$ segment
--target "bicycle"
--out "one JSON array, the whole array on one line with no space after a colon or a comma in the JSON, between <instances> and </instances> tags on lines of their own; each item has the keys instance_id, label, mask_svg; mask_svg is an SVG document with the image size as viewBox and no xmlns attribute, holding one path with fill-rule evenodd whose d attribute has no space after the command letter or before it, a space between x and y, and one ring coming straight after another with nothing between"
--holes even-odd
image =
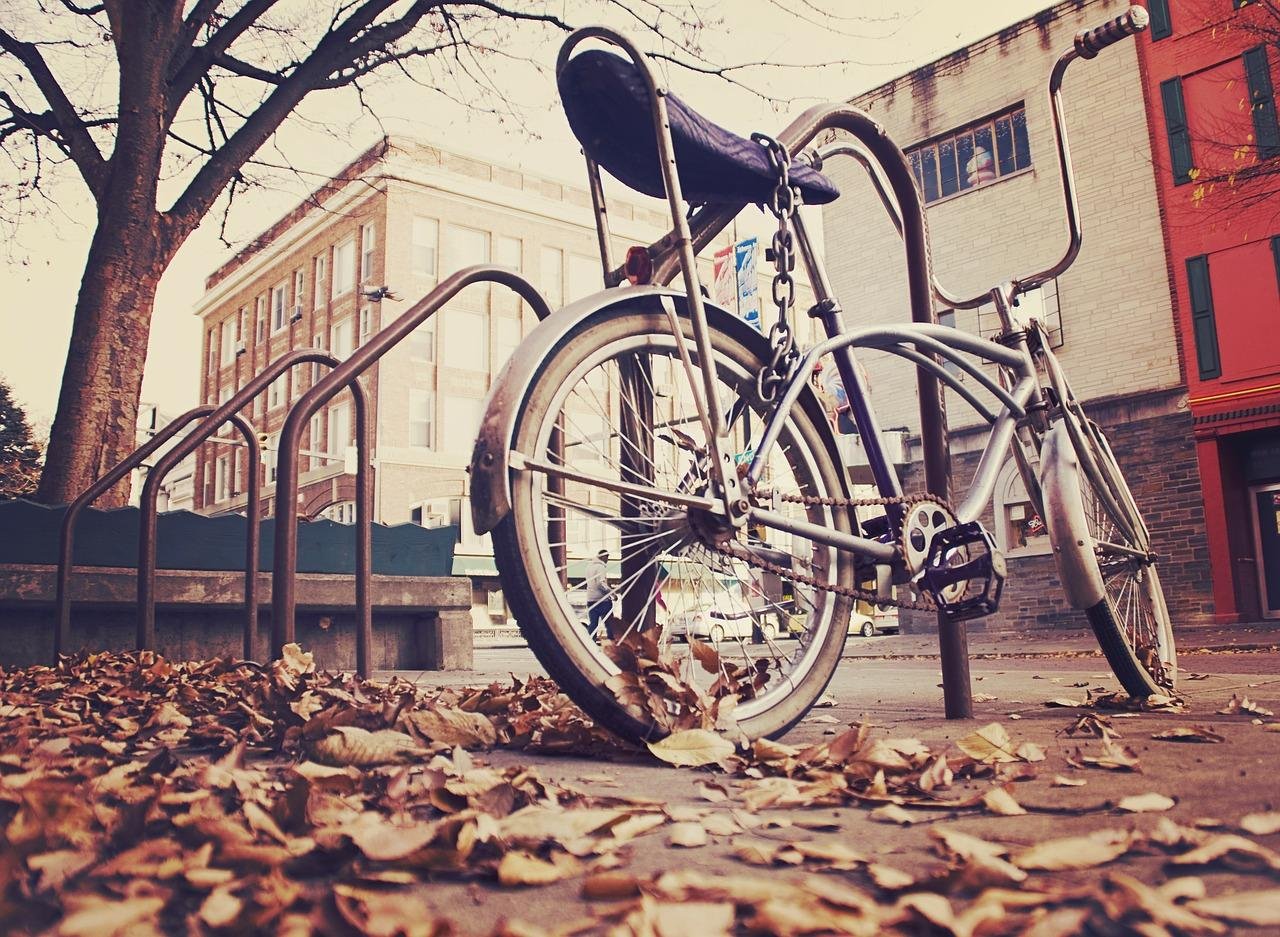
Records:
<instances>
[{"instance_id":1,"label":"bicycle","mask_svg":"<svg viewBox=\"0 0 1280 937\"><path fill-rule=\"evenodd\" d=\"M556 70L566 112L586 156L607 289L556 311L527 337L492 388L470 468L475 530L491 532L503 590L538 660L587 714L622 736L643 740L664 733L663 721L620 689L619 662L656 647L681 659L681 675L723 693L732 669L739 727L750 737L779 736L801 719L824 690L840 659L853 601L926 607L956 622L996 611L1007 569L993 539L979 522L1006 450L1012 449L1032 504L1046 524L1068 603L1085 614L1124 689L1136 697L1172 690L1177 654L1148 529L1101 429L1085 415L1039 321L1016 314L1017 297L1067 270L1079 252L1081 232L1060 93L1065 68L1145 28L1146 11L1135 7L1103 26L1079 32L1048 80L1069 234L1068 250L1055 266L966 298L946 292L931 274L921 201L904 153L865 115L842 103L810 108L774 139L739 137L703 118L659 84L644 57L626 38L601 26L578 30L561 47ZM957 392L992 428L964 500L956 507L939 494L906 495L885 451L854 349L890 351ZM828 201L839 195L820 167L837 156L855 157L866 169L906 244L914 324L849 330L796 204ZM767 203L775 217L773 300L779 316L765 336L703 297L695 256L748 203ZM652 246L631 248L623 265L613 265L600 167L634 189L668 199L674 228ZM809 381L819 360L829 355L842 379L880 497L855 501L839 461L835 437ZM601 547L615 557L621 612L609 622L609 643L588 639L572 607L585 560ZM808 270L826 340L800 351L789 326L797 252ZM1003 329L991 340L936 324L934 300L956 309L994 302ZM688 654L676 655L682 624L698 614L713 620L714 655L685 624ZM829 127L847 131L853 140L809 147ZM752 608L750 629L727 630L745 601ZM995 405L952 374L943 362L967 376ZM590 38L622 50L576 49ZM786 628L759 626L771 612Z\"/></svg>"}]
</instances>

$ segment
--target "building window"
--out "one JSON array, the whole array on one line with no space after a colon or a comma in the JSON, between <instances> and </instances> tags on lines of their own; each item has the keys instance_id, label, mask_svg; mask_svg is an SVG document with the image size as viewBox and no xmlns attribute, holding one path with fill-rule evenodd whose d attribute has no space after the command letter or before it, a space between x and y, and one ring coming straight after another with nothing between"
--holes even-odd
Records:
<instances>
[{"instance_id":1,"label":"building window","mask_svg":"<svg viewBox=\"0 0 1280 937\"><path fill-rule=\"evenodd\" d=\"M352 290L354 285L355 243L354 238L348 238L334 248L334 253L332 279L332 299L336 299Z\"/></svg>"},{"instance_id":2,"label":"building window","mask_svg":"<svg viewBox=\"0 0 1280 937\"><path fill-rule=\"evenodd\" d=\"M361 308L359 320L360 326L359 330L360 342L362 345L371 334L373 329L373 315L371 306L365 306Z\"/></svg>"},{"instance_id":3,"label":"building window","mask_svg":"<svg viewBox=\"0 0 1280 937\"><path fill-rule=\"evenodd\" d=\"M351 440L351 413L349 400L331 406L328 415L328 432L326 450L330 455L340 459L344 459Z\"/></svg>"},{"instance_id":4,"label":"building window","mask_svg":"<svg viewBox=\"0 0 1280 937\"><path fill-rule=\"evenodd\" d=\"M234 317L229 317L221 323L221 350L220 361L222 366L228 366L234 361L235 353L235 337L236 321Z\"/></svg>"},{"instance_id":5,"label":"building window","mask_svg":"<svg viewBox=\"0 0 1280 937\"><path fill-rule=\"evenodd\" d=\"M1028 168L1032 165L1026 121L1025 109L1020 105L1013 110L962 129L953 134L912 149L908 154L914 176L927 204L990 182Z\"/></svg>"},{"instance_id":6,"label":"building window","mask_svg":"<svg viewBox=\"0 0 1280 937\"><path fill-rule=\"evenodd\" d=\"M332 326L330 332L330 350L332 355L340 361L345 360L351 353L353 349L353 323L350 317Z\"/></svg>"},{"instance_id":7,"label":"building window","mask_svg":"<svg viewBox=\"0 0 1280 937\"><path fill-rule=\"evenodd\" d=\"M442 409L443 428L439 446L449 452L465 452L472 448L478 433L482 412L483 399L477 398L451 396L447 398Z\"/></svg>"},{"instance_id":8,"label":"building window","mask_svg":"<svg viewBox=\"0 0 1280 937\"><path fill-rule=\"evenodd\" d=\"M603 289L603 277L599 260L588 256L571 253L568 258L568 278L566 296L568 302L573 302Z\"/></svg>"},{"instance_id":9,"label":"building window","mask_svg":"<svg viewBox=\"0 0 1280 937\"><path fill-rule=\"evenodd\" d=\"M243 351L245 345L249 339L249 332L248 311L247 307L240 307L237 318L237 351Z\"/></svg>"},{"instance_id":10,"label":"building window","mask_svg":"<svg viewBox=\"0 0 1280 937\"><path fill-rule=\"evenodd\" d=\"M409 443L412 447L429 449L434 448L434 418L435 396L431 390L409 390Z\"/></svg>"},{"instance_id":11,"label":"building window","mask_svg":"<svg viewBox=\"0 0 1280 937\"><path fill-rule=\"evenodd\" d=\"M1150 29L1151 41L1158 41L1172 35L1172 26L1168 0L1147 0L1147 8L1150 18Z\"/></svg>"},{"instance_id":12,"label":"building window","mask_svg":"<svg viewBox=\"0 0 1280 937\"><path fill-rule=\"evenodd\" d=\"M444 246L445 257L444 270L450 273L469 266L488 263L490 259L490 234L485 231L459 226L450 225L447 231L447 237ZM462 303L473 308L485 307L491 286L487 283L477 283L463 289L458 295Z\"/></svg>"},{"instance_id":13,"label":"building window","mask_svg":"<svg viewBox=\"0 0 1280 937\"><path fill-rule=\"evenodd\" d=\"M361 250L360 261L359 282L364 285L373 282L374 274L374 259L376 244L376 233L374 223L362 225L360 232Z\"/></svg>"},{"instance_id":14,"label":"building window","mask_svg":"<svg viewBox=\"0 0 1280 937\"><path fill-rule=\"evenodd\" d=\"M308 464L309 470L314 470L320 467L326 462L320 453L324 453L323 444L324 416L322 412L317 412L311 417L309 427L308 455L309 459Z\"/></svg>"},{"instance_id":15,"label":"building window","mask_svg":"<svg viewBox=\"0 0 1280 937\"><path fill-rule=\"evenodd\" d=\"M487 371L489 366L488 351L489 338L488 313L456 309L451 311L444 331L442 359L451 368L478 371Z\"/></svg>"},{"instance_id":16,"label":"building window","mask_svg":"<svg viewBox=\"0 0 1280 937\"><path fill-rule=\"evenodd\" d=\"M520 239L504 235L496 235L494 243L494 263L520 271L522 267L522 243ZM493 309L514 314L519 311L520 298L513 290L499 286L494 289Z\"/></svg>"},{"instance_id":17,"label":"building window","mask_svg":"<svg viewBox=\"0 0 1280 937\"><path fill-rule=\"evenodd\" d=\"M208 351L207 370L211 373L217 371L218 367L219 354L218 339L218 329L215 327L209 329L207 337L207 347Z\"/></svg>"},{"instance_id":18,"label":"building window","mask_svg":"<svg viewBox=\"0 0 1280 937\"><path fill-rule=\"evenodd\" d=\"M287 323L286 304L288 282L281 282L272 288L270 296L271 308L271 329L273 334L283 329Z\"/></svg>"},{"instance_id":19,"label":"building window","mask_svg":"<svg viewBox=\"0 0 1280 937\"><path fill-rule=\"evenodd\" d=\"M495 370L505 365L514 352L521 339L519 321L500 320L495 329L493 348Z\"/></svg>"},{"instance_id":20,"label":"building window","mask_svg":"<svg viewBox=\"0 0 1280 937\"><path fill-rule=\"evenodd\" d=\"M304 306L305 280L305 274L302 268L295 271L293 278L293 307L292 318L296 319L300 319L302 315Z\"/></svg>"},{"instance_id":21,"label":"building window","mask_svg":"<svg viewBox=\"0 0 1280 937\"><path fill-rule=\"evenodd\" d=\"M412 270L415 275L433 277L437 275L438 234L438 222L433 219L415 216L412 221L411 252Z\"/></svg>"},{"instance_id":22,"label":"building window","mask_svg":"<svg viewBox=\"0 0 1280 937\"><path fill-rule=\"evenodd\" d=\"M543 247L540 252L540 282L542 293L553 311L563 304L563 253L559 248Z\"/></svg>"},{"instance_id":23,"label":"building window","mask_svg":"<svg viewBox=\"0 0 1280 937\"><path fill-rule=\"evenodd\" d=\"M408 340L410 354L411 358L427 361L434 361L435 355L435 329L434 318L430 318L417 326L409 335Z\"/></svg>"},{"instance_id":24,"label":"building window","mask_svg":"<svg viewBox=\"0 0 1280 937\"><path fill-rule=\"evenodd\" d=\"M354 525L356 518L356 505L353 500L332 504L322 510L318 516L344 525Z\"/></svg>"},{"instance_id":25,"label":"building window","mask_svg":"<svg viewBox=\"0 0 1280 937\"><path fill-rule=\"evenodd\" d=\"M1192 328L1197 358L1199 377L1204 380L1221 376L1221 370L1208 259L1207 254L1187 259L1186 266L1190 299Z\"/></svg>"},{"instance_id":26,"label":"building window","mask_svg":"<svg viewBox=\"0 0 1280 937\"><path fill-rule=\"evenodd\" d=\"M1010 458L1000 470L995 488L994 513L997 527L996 534L997 544L1001 551L1011 556L1047 554L1052 552L1043 520L1037 513L1027 493L1015 460Z\"/></svg>"},{"instance_id":27,"label":"building window","mask_svg":"<svg viewBox=\"0 0 1280 937\"><path fill-rule=\"evenodd\" d=\"M268 385L267 392L267 410L275 410L287 402L287 388L286 383L288 375L282 374Z\"/></svg>"},{"instance_id":28,"label":"building window","mask_svg":"<svg viewBox=\"0 0 1280 937\"><path fill-rule=\"evenodd\" d=\"M1176 185L1184 184L1191 181L1191 173L1193 166L1190 139L1183 94L1181 78L1175 77L1161 83L1160 88L1170 155L1170 168Z\"/></svg>"},{"instance_id":29,"label":"building window","mask_svg":"<svg viewBox=\"0 0 1280 937\"><path fill-rule=\"evenodd\" d=\"M324 373L328 371L328 366L317 361L312 363L312 372L311 381L312 385L318 383L321 379ZM325 349L325 335L323 331L315 333L312 344L315 349L322 351Z\"/></svg>"},{"instance_id":30,"label":"building window","mask_svg":"<svg viewBox=\"0 0 1280 937\"><path fill-rule=\"evenodd\" d=\"M230 487L232 478L231 454L218 455L215 464L215 503L227 500L231 495Z\"/></svg>"},{"instance_id":31,"label":"building window","mask_svg":"<svg viewBox=\"0 0 1280 937\"><path fill-rule=\"evenodd\" d=\"M326 258L323 254L314 258L313 299L313 308L318 309L323 305L324 287L326 280Z\"/></svg>"},{"instance_id":32,"label":"building window","mask_svg":"<svg viewBox=\"0 0 1280 937\"><path fill-rule=\"evenodd\" d=\"M1035 319L1040 322L1049 336L1051 349L1063 346L1064 338L1057 279L1053 279L1041 287L1021 295L1017 304L1011 311L1015 321ZM990 338L1002 332L999 316L994 303L986 303L977 309L978 329L981 337Z\"/></svg>"},{"instance_id":33,"label":"building window","mask_svg":"<svg viewBox=\"0 0 1280 937\"><path fill-rule=\"evenodd\" d=\"M274 434L267 439L264 447L263 456L266 467L266 484L274 484L277 479L279 434Z\"/></svg>"},{"instance_id":34,"label":"building window","mask_svg":"<svg viewBox=\"0 0 1280 937\"><path fill-rule=\"evenodd\" d=\"M255 343L261 343L265 339L266 331L266 302L264 297L260 296L255 299Z\"/></svg>"}]
</instances>

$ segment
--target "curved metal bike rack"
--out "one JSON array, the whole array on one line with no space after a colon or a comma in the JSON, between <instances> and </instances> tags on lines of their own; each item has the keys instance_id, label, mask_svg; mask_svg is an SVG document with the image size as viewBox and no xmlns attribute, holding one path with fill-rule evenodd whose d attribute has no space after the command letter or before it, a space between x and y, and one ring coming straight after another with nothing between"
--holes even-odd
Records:
<instances>
[{"instance_id":1,"label":"curved metal bike rack","mask_svg":"<svg viewBox=\"0 0 1280 937\"><path fill-rule=\"evenodd\" d=\"M69 644L71 603L68 583L73 569L74 535L75 524L82 510L103 494L190 423L215 412L213 405L203 405L191 409L169 423L149 440L130 454L67 506L61 526L59 556L56 572L54 664ZM256 558L259 552L259 532L256 523L251 523L246 538L246 553L253 561L246 569L245 596L246 614L245 641L256 624ZM231 420L244 437L251 453L256 457L260 448L252 427L236 414ZM145 637L140 618L135 643L140 651L153 642L154 632ZM163 473L149 473L148 484L158 475L167 474L167 467ZM143 574L139 558L139 578ZM252 477L250 484L253 489L256 478ZM198 430L189 435L197 436Z\"/></svg>"},{"instance_id":2,"label":"curved metal bike rack","mask_svg":"<svg viewBox=\"0 0 1280 937\"><path fill-rule=\"evenodd\" d=\"M358 377L466 286L483 281L493 282L513 290L532 307L539 320L551 315L546 302L529 281L512 269L489 265L466 267L449 276L386 327L373 335L325 378L311 386L291 408L280 433L277 465L276 524L272 578L272 657L280 656L283 646L295 640L297 532L296 503L299 486L299 451L302 433L312 415L346 386L359 390ZM356 604L358 608L357 670L361 676L371 675L372 624L368 573L371 553L370 496L366 466L369 460L366 429L362 422L363 398L357 394L357 432L360 437L356 506L357 548Z\"/></svg>"},{"instance_id":3,"label":"curved metal bike rack","mask_svg":"<svg viewBox=\"0 0 1280 937\"><path fill-rule=\"evenodd\" d=\"M318 363L333 369L339 365L339 360L326 352L313 349L300 349L289 352L272 362L205 418L193 432L159 459L144 483L140 504L140 515L137 605L139 640L152 644L155 636L155 592L157 549L156 544L159 482L178 464L227 421L239 421L238 412L278 377L299 364ZM250 446L252 470L249 477L247 521L254 535L249 538L246 560L246 602L251 610L244 634L243 657L253 659L257 642L257 576L259 561L260 476L261 470L257 438L253 436ZM363 387L352 381L359 458L357 472L357 498L368 489L367 400ZM369 555L357 553L356 577L367 582L370 571ZM358 543L369 538L368 530L357 532ZM370 521L366 503L364 514L366 528ZM357 586L357 594L368 594ZM357 633L357 655L361 637Z\"/></svg>"}]
</instances>

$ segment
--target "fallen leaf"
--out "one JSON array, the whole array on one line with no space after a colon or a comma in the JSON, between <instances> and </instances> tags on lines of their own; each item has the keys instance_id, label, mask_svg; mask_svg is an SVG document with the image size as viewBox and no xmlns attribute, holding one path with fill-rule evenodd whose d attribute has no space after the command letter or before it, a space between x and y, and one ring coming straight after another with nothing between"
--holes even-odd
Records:
<instances>
[{"instance_id":1,"label":"fallen leaf","mask_svg":"<svg viewBox=\"0 0 1280 937\"><path fill-rule=\"evenodd\" d=\"M1225 743L1225 737L1207 728L1199 726L1181 726L1172 728L1153 734L1151 738L1157 740L1196 743Z\"/></svg>"},{"instance_id":2,"label":"fallen leaf","mask_svg":"<svg viewBox=\"0 0 1280 937\"><path fill-rule=\"evenodd\" d=\"M1257 716L1269 717L1275 715L1273 711L1262 707L1255 702L1250 700L1247 696L1240 696L1233 693L1231 699L1224 708L1217 710L1217 713L1225 715L1246 714Z\"/></svg>"},{"instance_id":3,"label":"fallen leaf","mask_svg":"<svg viewBox=\"0 0 1280 937\"><path fill-rule=\"evenodd\" d=\"M499 882L505 886L540 885L550 884L580 874L582 869L581 863L574 857L563 853L554 853L551 861L544 860L530 853L518 850L513 850L505 854L499 862L497 873Z\"/></svg>"},{"instance_id":4,"label":"fallen leaf","mask_svg":"<svg viewBox=\"0 0 1280 937\"><path fill-rule=\"evenodd\" d=\"M1083 764L1096 766L1107 770L1130 771L1140 772L1141 768L1139 760L1134 752L1126 746L1116 744L1109 738L1103 738L1102 743L1102 752L1097 755L1081 755L1080 760Z\"/></svg>"},{"instance_id":5,"label":"fallen leaf","mask_svg":"<svg viewBox=\"0 0 1280 937\"><path fill-rule=\"evenodd\" d=\"M1083 836L1069 837L1044 841L1012 855L1009 860L1016 866L1025 870L1055 871L1089 869L1108 863L1125 854L1134 842L1133 834L1126 831L1105 829Z\"/></svg>"},{"instance_id":6,"label":"fallen leaf","mask_svg":"<svg viewBox=\"0 0 1280 937\"><path fill-rule=\"evenodd\" d=\"M211 927L216 928L228 927L239 917L243 909L243 901L225 888L219 888L210 892L201 905L199 912L200 918Z\"/></svg>"},{"instance_id":7,"label":"fallen leaf","mask_svg":"<svg viewBox=\"0 0 1280 937\"><path fill-rule=\"evenodd\" d=\"M1005 729L998 723L991 723L957 740L956 744L966 755L981 763L1011 762L1017 760L1010 737Z\"/></svg>"},{"instance_id":8,"label":"fallen leaf","mask_svg":"<svg viewBox=\"0 0 1280 937\"><path fill-rule=\"evenodd\" d=\"M1065 697L1059 697L1044 701L1044 706L1054 708L1082 708L1088 705L1088 701Z\"/></svg>"},{"instance_id":9,"label":"fallen leaf","mask_svg":"<svg viewBox=\"0 0 1280 937\"><path fill-rule=\"evenodd\" d=\"M496 730L492 722L482 714L465 711L453 706L438 706L432 709L418 710L406 714L411 726L431 741L450 746L461 746L465 748L490 748L497 743Z\"/></svg>"},{"instance_id":10,"label":"fallen leaf","mask_svg":"<svg viewBox=\"0 0 1280 937\"><path fill-rule=\"evenodd\" d=\"M1051 782L1052 786L1061 787L1081 787L1087 784L1086 779L1077 779L1071 778L1061 775L1054 775Z\"/></svg>"},{"instance_id":11,"label":"fallen leaf","mask_svg":"<svg viewBox=\"0 0 1280 937\"><path fill-rule=\"evenodd\" d=\"M672 824L667 833L667 843L671 846L687 848L698 848L706 845L709 840L708 833L701 823L695 822L683 822Z\"/></svg>"},{"instance_id":12,"label":"fallen leaf","mask_svg":"<svg viewBox=\"0 0 1280 937\"><path fill-rule=\"evenodd\" d=\"M1235 923L1263 927L1280 927L1280 887L1262 890L1241 892L1191 901L1188 907L1199 913Z\"/></svg>"},{"instance_id":13,"label":"fallen leaf","mask_svg":"<svg viewBox=\"0 0 1280 937\"><path fill-rule=\"evenodd\" d=\"M370 767L379 765L403 763L423 758L426 752L416 740L404 733L388 729L373 732L354 726L338 726L330 728L330 732L312 745L312 756L323 763L336 766Z\"/></svg>"},{"instance_id":14,"label":"fallen leaf","mask_svg":"<svg viewBox=\"0 0 1280 937\"><path fill-rule=\"evenodd\" d=\"M909 874L896 868L873 862L866 867L866 871L877 886L887 891L899 891L910 887L915 884L915 878Z\"/></svg>"},{"instance_id":15,"label":"fallen leaf","mask_svg":"<svg viewBox=\"0 0 1280 937\"><path fill-rule=\"evenodd\" d=\"M1129 796L1122 799L1116 804L1117 808L1123 811L1136 813L1163 812L1170 810L1176 805L1176 801L1162 794L1153 792L1145 794Z\"/></svg>"},{"instance_id":16,"label":"fallen leaf","mask_svg":"<svg viewBox=\"0 0 1280 937\"><path fill-rule=\"evenodd\" d=\"M976 703L996 701L998 697L993 695L982 693L972 695L972 701Z\"/></svg>"},{"instance_id":17,"label":"fallen leaf","mask_svg":"<svg viewBox=\"0 0 1280 937\"><path fill-rule=\"evenodd\" d=\"M619 901L640 895L640 880L631 873L614 870L592 873L583 880L582 896L589 900Z\"/></svg>"},{"instance_id":18,"label":"fallen leaf","mask_svg":"<svg viewBox=\"0 0 1280 937\"><path fill-rule=\"evenodd\" d=\"M721 763L734 753L734 745L722 736L704 729L689 729L673 733L657 743L646 743L651 753L664 762L681 767L695 767Z\"/></svg>"},{"instance_id":19,"label":"fallen leaf","mask_svg":"<svg viewBox=\"0 0 1280 937\"><path fill-rule=\"evenodd\" d=\"M905 825L910 825L916 822L916 818L898 805L890 803L872 810L868 815L870 819L878 822Z\"/></svg>"},{"instance_id":20,"label":"fallen leaf","mask_svg":"<svg viewBox=\"0 0 1280 937\"><path fill-rule=\"evenodd\" d=\"M1015 751L1015 755L1024 762L1031 763L1036 763L1044 761L1046 757L1044 750L1037 744L1028 741L1021 744Z\"/></svg>"},{"instance_id":21,"label":"fallen leaf","mask_svg":"<svg viewBox=\"0 0 1280 937\"><path fill-rule=\"evenodd\" d=\"M1225 859L1229 859L1246 868L1262 867L1273 872L1280 872L1280 856L1276 852L1243 837L1233 834L1214 835L1196 847L1187 852L1175 856L1169 861L1178 865L1204 865Z\"/></svg>"},{"instance_id":22,"label":"fallen leaf","mask_svg":"<svg viewBox=\"0 0 1280 937\"><path fill-rule=\"evenodd\" d=\"M1269 835L1280 831L1280 812L1251 813L1241 818L1239 825L1242 830L1254 835Z\"/></svg>"},{"instance_id":23,"label":"fallen leaf","mask_svg":"<svg viewBox=\"0 0 1280 937\"><path fill-rule=\"evenodd\" d=\"M1016 816L1025 815L1027 811L1014 798L1006 786L991 788L983 796L982 801L987 810L994 814L1002 816Z\"/></svg>"}]
</instances>

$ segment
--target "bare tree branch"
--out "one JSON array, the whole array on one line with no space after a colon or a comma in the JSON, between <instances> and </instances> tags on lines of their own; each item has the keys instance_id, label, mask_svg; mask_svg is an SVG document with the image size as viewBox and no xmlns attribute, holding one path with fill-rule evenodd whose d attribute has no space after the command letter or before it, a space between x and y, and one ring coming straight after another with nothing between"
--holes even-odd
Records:
<instances>
[{"instance_id":1,"label":"bare tree branch","mask_svg":"<svg viewBox=\"0 0 1280 937\"><path fill-rule=\"evenodd\" d=\"M177 111L181 103L195 86L201 75L206 73L216 57L227 50L242 35L276 4L279 0L251 0L222 24L202 45L191 47L187 55L179 62L176 56L170 74L167 109L170 119ZM190 30L191 23L189 19L184 26L184 42L189 34L191 43L199 30ZM180 45L178 50L187 49L187 45ZM200 5L217 6L209 3Z\"/></svg>"},{"instance_id":2,"label":"bare tree branch","mask_svg":"<svg viewBox=\"0 0 1280 937\"><path fill-rule=\"evenodd\" d=\"M77 167L91 193L97 198L101 193L105 182L106 164L84 121L77 112L36 46L17 39L6 30L0 28L0 48L14 56L25 67L48 104L53 117L57 122L57 132L62 138L61 145Z\"/></svg>"}]
</instances>

